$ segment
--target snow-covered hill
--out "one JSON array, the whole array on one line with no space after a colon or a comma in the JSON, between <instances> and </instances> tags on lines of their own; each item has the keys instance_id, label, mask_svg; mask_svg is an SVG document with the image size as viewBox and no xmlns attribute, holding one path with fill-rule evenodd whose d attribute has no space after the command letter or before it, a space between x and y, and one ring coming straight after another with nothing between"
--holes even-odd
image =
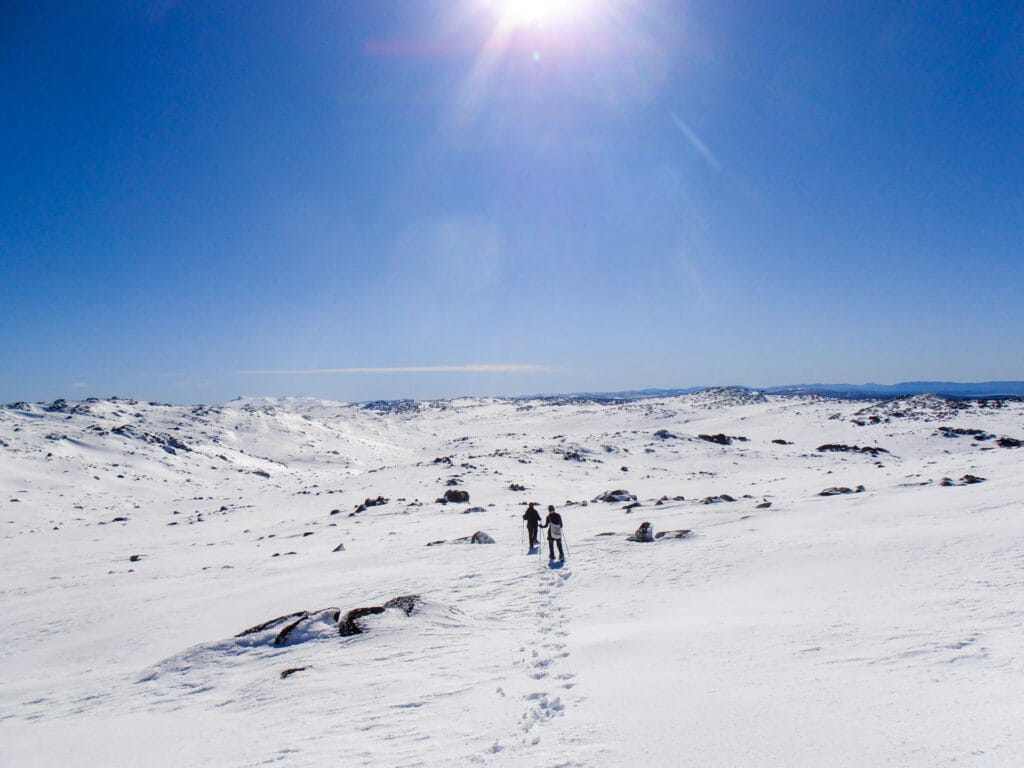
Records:
<instances>
[{"instance_id":1,"label":"snow-covered hill","mask_svg":"<svg viewBox=\"0 0 1024 768\"><path fill-rule=\"evenodd\" d=\"M179 407L120 399L9 405L0 410L0 548L5 636L0 663L0 764L15 766L493 765L498 766L1017 766L1024 762L1024 449L1024 405L1018 402L955 402L927 396L873 403L723 390L631 401L470 399L354 405L304 399L240 400L221 406ZM565 518L569 564L549 570L546 556L525 556L521 515L528 501L555 505ZM644 520L665 535L648 544L626 540ZM495 544L468 543L476 532L489 534ZM440 501L462 490L470 501ZM615 489L622 501L597 500Z\"/></svg>"}]
</instances>

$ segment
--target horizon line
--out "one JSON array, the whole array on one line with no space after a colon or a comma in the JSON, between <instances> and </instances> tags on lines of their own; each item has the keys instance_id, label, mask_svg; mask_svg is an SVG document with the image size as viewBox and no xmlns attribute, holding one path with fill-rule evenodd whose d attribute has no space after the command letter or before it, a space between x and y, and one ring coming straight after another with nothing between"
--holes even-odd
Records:
<instances>
[{"instance_id":1,"label":"horizon line","mask_svg":"<svg viewBox=\"0 0 1024 768\"><path fill-rule=\"evenodd\" d=\"M414 366L369 367L355 367L308 369L285 369L243 370L232 372L236 375L326 375L429 373L460 372L513 373L546 373L558 371L558 367L529 364L467 364L464 365Z\"/></svg>"}]
</instances>

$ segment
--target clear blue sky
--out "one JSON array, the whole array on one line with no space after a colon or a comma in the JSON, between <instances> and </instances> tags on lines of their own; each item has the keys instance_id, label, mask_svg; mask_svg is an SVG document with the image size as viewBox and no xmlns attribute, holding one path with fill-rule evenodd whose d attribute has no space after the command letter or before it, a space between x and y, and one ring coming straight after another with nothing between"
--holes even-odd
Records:
<instances>
[{"instance_id":1,"label":"clear blue sky","mask_svg":"<svg viewBox=\"0 0 1024 768\"><path fill-rule=\"evenodd\" d=\"M342 399L554 392L705 384L1024 379L1024 4L1011 2L552 0L461 0L209 3L161 2L6 2L0 16L0 401L118 394L176 402L221 401L239 394L312 395Z\"/></svg>"}]
</instances>

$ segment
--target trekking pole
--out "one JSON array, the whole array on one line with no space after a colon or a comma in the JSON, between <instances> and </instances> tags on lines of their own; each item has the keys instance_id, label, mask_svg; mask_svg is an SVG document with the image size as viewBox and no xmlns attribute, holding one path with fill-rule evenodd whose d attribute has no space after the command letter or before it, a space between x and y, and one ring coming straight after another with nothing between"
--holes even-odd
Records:
<instances>
[{"instance_id":1,"label":"trekking pole","mask_svg":"<svg viewBox=\"0 0 1024 768\"><path fill-rule=\"evenodd\" d=\"M526 523L524 520L524 525L521 532L521 548L525 549L526 529Z\"/></svg>"},{"instance_id":2,"label":"trekking pole","mask_svg":"<svg viewBox=\"0 0 1024 768\"><path fill-rule=\"evenodd\" d=\"M566 535L565 537L564 528L562 534L562 545L564 549L565 557L567 561L569 558L569 548Z\"/></svg>"}]
</instances>

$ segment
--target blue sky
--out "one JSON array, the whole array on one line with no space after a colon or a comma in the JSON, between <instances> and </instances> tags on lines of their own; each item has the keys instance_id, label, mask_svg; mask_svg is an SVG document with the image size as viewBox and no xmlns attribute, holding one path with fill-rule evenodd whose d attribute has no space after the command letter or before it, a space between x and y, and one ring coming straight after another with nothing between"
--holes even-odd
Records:
<instances>
[{"instance_id":1,"label":"blue sky","mask_svg":"<svg viewBox=\"0 0 1024 768\"><path fill-rule=\"evenodd\" d=\"M342 399L554 392L704 384L1023 379L1024 350L1024 5L1007 2L662 2L658 0L350 0L294 3L6 3L0 13L0 400L123 395L176 402L221 401L237 395L312 395Z\"/></svg>"}]
</instances>

